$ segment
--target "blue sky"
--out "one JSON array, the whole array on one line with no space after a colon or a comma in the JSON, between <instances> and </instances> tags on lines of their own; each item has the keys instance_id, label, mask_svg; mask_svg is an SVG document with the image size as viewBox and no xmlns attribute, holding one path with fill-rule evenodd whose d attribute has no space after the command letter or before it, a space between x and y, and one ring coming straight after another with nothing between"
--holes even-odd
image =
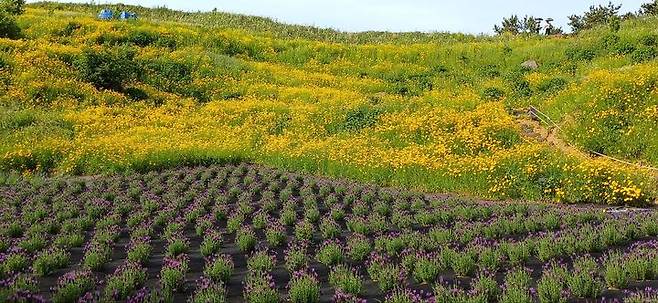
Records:
<instances>
[{"instance_id":1,"label":"blue sky","mask_svg":"<svg viewBox=\"0 0 658 303\"><path fill-rule=\"evenodd\" d=\"M574 13L582 14L592 4L606 4L609 0L441 0L307 0L225 0L219 1L173 0L162 1L150 0L124 0L120 1L104 0L96 0L95 3L117 3L136 4L149 7L160 6L189 11L218 9L222 11L270 17L282 22L332 28L347 31L383 30L392 31L442 31L476 33L491 33L493 25L499 22L504 17L514 14L523 15L528 14L537 17L551 17L556 20L555 24L561 26L568 31L567 16ZM615 3L621 3L623 12L638 10L641 4L651 0L616 0ZM89 0L73 1L69 0L59 2L89 2Z\"/></svg>"}]
</instances>

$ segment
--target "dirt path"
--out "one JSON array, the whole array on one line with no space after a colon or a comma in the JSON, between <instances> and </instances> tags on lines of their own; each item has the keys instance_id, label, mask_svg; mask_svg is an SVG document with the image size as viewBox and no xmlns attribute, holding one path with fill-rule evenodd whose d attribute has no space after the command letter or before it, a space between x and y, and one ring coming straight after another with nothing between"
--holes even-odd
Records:
<instances>
[{"instance_id":1,"label":"dirt path","mask_svg":"<svg viewBox=\"0 0 658 303\"><path fill-rule=\"evenodd\" d=\"M591 158L588 154L567 143L559 137L559 129L556 127L545 127L540 120L533 115L533 108L529 108L524 110L517 110L515 113L516 120L521 128L523 134L527 137L556 148L566 154L579 157L580 158Z\"/></svg>"}]
</instances>

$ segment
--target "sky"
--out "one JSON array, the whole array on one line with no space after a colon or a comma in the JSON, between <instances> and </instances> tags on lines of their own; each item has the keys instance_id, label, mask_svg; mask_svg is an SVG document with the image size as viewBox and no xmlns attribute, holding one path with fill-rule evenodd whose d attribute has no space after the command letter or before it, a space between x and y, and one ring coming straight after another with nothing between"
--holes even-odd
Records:
<instances>
[{"instance_id":1,"label":"sky","mask_svg":"<svg viewBox=\"0 0 658 303\"><path fill-rule=\"evenodd\" d=\"M173 9L189 11L208 11L216 8L221 11L268 17L284 23L308 25L353 32L372 30L387 31L460 32L475 34L484 33L492 33L494 24L500 23L502 18L515 14L522 16L528 14L536 17L555 18L554 25L562 26L565 31L569 30L567 16L575 13L581 14L594 4L607 4L609 0L433 0L266 0L224 0L220 1L174 0L159 1L153 0L123 0L119 1L105 0L96 0L95 3L118 3L142 5L147 7L164 6ZM622 12L637 11L642 3L650 2L650 0L617 0L613 3L623 4ZM88 0L68 0L58 2L91 2Z\"/></svg>"}]
</instances>

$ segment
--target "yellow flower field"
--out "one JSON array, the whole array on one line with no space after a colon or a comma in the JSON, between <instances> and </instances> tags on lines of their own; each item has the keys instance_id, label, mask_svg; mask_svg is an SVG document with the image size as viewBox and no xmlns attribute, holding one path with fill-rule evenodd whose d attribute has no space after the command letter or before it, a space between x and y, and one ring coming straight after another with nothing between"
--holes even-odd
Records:
<instances>
[{"instance_id":1,"label":"yellow flower field","mask_svg":"<svg viewBox=\"0 0 658 303\"><path fill-rule=\"evenodd\" d=\"M594 151L648 166L658 166L658 65L653 60L631 63L629 58L600 51L594 60L575 61L566 57L569 49L596 45L597 30L570 38L484 38L465 41L439 40L414 43L336 42L310 38L285 39L262 33L236 29L208 30L207 26L166 21L102 22L80 8L75 13L32 7L19 20L25 36L19 40L0 39L0 168L4 171L16 170L25 173L90 174L222 161L249 161L326 175L425 190L462 193L496 199L543 199L566 203L587 202L616 205L655 203L657 181L653 172L587 154ZM529 135L518 122L530 104L543 110L563 129L559 137L582 151L583 156L569 155L545 141ZM655 20L623 28L621 34L649 33ZM539 70L523 71L518 65L530 57L542 63ZM118 71L102 64L122 66ZM99 69L111 69L105 75Z\"/></svg>"}]
</instances>

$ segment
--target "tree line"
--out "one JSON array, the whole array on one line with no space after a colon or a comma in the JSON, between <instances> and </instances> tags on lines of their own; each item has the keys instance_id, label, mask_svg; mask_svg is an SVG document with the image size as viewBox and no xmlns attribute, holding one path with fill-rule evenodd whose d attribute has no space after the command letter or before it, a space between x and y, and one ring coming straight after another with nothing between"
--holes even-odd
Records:
<instances>
[{"instance_id":1,"label":"tree line","mask_svg":"<svg viewBox=\"0 0 658 303\"><path fill-rule=\"evenodd\" d=\"M621 21L645 16L658 15L658 0L654 0L649 3L642 4L640 9L636 12L631 12L624 14L620 14L621 6L610 2L606 5L594 5L590 6L589 10L580 15L576 14L568 16L571 31L575 33L601 25L609 25L615 31L619 30ZM517 14L503 19L502 24L494 26L494 31L498 34L510 34L515 35L524 34L537 35L541 34L546 35L556 35L565 33L563 29L552 24L554 18L540 18L529 15L520 18Z\"/></svg>"}]
</instances>

